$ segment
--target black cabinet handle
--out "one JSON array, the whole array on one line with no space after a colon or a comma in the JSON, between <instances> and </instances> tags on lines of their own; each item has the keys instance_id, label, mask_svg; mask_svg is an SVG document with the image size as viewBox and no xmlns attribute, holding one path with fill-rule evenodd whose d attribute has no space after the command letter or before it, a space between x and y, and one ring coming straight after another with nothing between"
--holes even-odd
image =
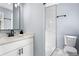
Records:
<instances>
[{"instance_id":1,"label":"black cabinet handle","mask_svg":"<svg viewBox=\"0 0 79 59\"><path fill-rule=\"evenodd\" d=\"M23 48L21 48L20 50L19 48L19 53L17 54L22 55L23 53Z\"/></svg>"},{"instance_id":2,"label":"black cabinet handle","mask_svg":"<svg viewBox=\"0 0 79 59\"><path fill-rule=\"evenodd\" d=\"M21 49L19 49L19 55L21 55Z\"/></svg>"},{"instance_id":3,"label":"black cabinet handle","mask_svg":"<svg viewBox=\"0 0 79 59\"><path fill-rule=\"evenodd\" d=\"M22 55L23 53L23 47L22 49Z\"/></svg>"}]
</instances>

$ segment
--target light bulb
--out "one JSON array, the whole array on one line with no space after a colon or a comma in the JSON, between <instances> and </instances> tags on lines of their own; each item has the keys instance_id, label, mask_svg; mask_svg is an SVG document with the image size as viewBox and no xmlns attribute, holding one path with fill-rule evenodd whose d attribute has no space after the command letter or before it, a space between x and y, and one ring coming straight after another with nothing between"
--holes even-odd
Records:
<instances>
[{"instance_id":1,"label":"light bulb","mask_svg":"<svg viewBox=\"0 0 79 59\"><path fill-rule=\"evenodd\" d=\"M17 3L18 7L20 3Z\"/></svg>"},{"instance_id":2,"label":"light bulb","mask_svg":"<svg viewBox=\"0 0 79 59\"><path fill-rule=\"evenodd\" d=\"M16 9L18 6L18 4L15 4Z\"/></svg>"},{"instance_id":3,"label":"light bulb","mask_svg":"<svg viewBox=\"0 0 79 59\"><path fill-rule=\"evenodd\" d=\"M7 3L10 5L12 3Z\"/></svg>"}]
</instances>

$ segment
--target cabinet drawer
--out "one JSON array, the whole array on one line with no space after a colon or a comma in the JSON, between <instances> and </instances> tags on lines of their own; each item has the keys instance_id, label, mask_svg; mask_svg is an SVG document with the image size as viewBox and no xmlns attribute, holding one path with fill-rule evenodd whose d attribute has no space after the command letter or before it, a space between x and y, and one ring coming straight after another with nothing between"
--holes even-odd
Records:
<instances>
[{"instance_id":1,"label":"cabinet drawer","mask_svg":"<svg viewBox=\"0 0 79 59\"><path fill-rule=\"evenodd\" d=\"M5 45L0 46L0 55L4 54L8 52L21 47L22 46L27 45L33 43L33 38L27 38L25 39L24 37L24 40L17 41L15 42L9 43Z\"/></svg>"}]
</instances>

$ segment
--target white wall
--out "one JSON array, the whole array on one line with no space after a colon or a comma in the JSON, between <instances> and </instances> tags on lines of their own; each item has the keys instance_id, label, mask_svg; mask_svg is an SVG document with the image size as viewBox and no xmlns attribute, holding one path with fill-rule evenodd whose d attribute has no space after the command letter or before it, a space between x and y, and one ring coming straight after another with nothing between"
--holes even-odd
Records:
<instances>
[{"instance_id":1,"label":"white wall","mask_svg":"<svg viewBox=\"0 0 79 59\"><path fill-rule=\"evenodd\" d=\"M63 48L64 44L64 35L66 34L70 35L74 35L79 36L79 4L75 3L77 4L70 3L72 4L58 4L57 7L57 15L62 15L66 14L67 16L68 17L63 17L57 18L57 47L62 48Z\"/></svg>"},{"instance_id":2,"label":"white wall","mask_svg":"<svg viewBox=\"0 0 79 59\"><path fill-rule=\"evenodd\" d=\"M35 55L44 55L44 49L45 51L44 46L45 48L44 43L44 8L43 4L37 3L28 3L24 5L24 13L23 11L24 15L23 13L24 19L24 32L31 32L35 33L35 38L34 45L35 51Z\"/></svg>"}]
</instances>

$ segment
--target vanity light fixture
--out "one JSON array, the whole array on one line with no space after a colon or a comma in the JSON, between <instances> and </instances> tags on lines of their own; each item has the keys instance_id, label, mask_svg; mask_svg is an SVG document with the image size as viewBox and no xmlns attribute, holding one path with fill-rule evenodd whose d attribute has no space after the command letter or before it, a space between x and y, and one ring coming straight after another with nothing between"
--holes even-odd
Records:
<instances>
[{"instance_id":1,"label":"vanity light fixture","mask_svg":"<svg viewBox=\"0 0 79 59\"><path fill-rule=\"evenodd\" d=\"M16 9L18 6L18 4L16 2L15 5Z\"/></svg>"},{"instance_id":2,"label":"vanity light fixture","mask_svg":"<svg viewBox=\"0 0 79 59\"><path fill-rule=\"evenodd\" d=\"M7 3L10 5L12 3Z\"/></svg>"},{"instance_id":3,"label":"vanity light fixture","mask_svg":"<svg viewBox=\"0 0 79 59\"><path fill-rule=\"evenodd\" d=\"M21 3L17 3L18 7L20 4Z\"/></svg>"},{"instance_id":4,"label":"vanity light fixture","mask_svg":"<svg viewBox=\"0 0 79 59\"><path fill-rule=\"evenodd\" d=\"M16 2L15 5L16 9L18 6L18 4Z\"/></svg>"},{"instance_id":5,"label":"vanity light fixture","mask_svg":"<svg viewBox=\"0 0 79 59\"><path fill-rule=\"evenodd\" d=\"M15 7L17 8L18 7L20 3L15 3Z\"/></svg>"}]
</instances>

